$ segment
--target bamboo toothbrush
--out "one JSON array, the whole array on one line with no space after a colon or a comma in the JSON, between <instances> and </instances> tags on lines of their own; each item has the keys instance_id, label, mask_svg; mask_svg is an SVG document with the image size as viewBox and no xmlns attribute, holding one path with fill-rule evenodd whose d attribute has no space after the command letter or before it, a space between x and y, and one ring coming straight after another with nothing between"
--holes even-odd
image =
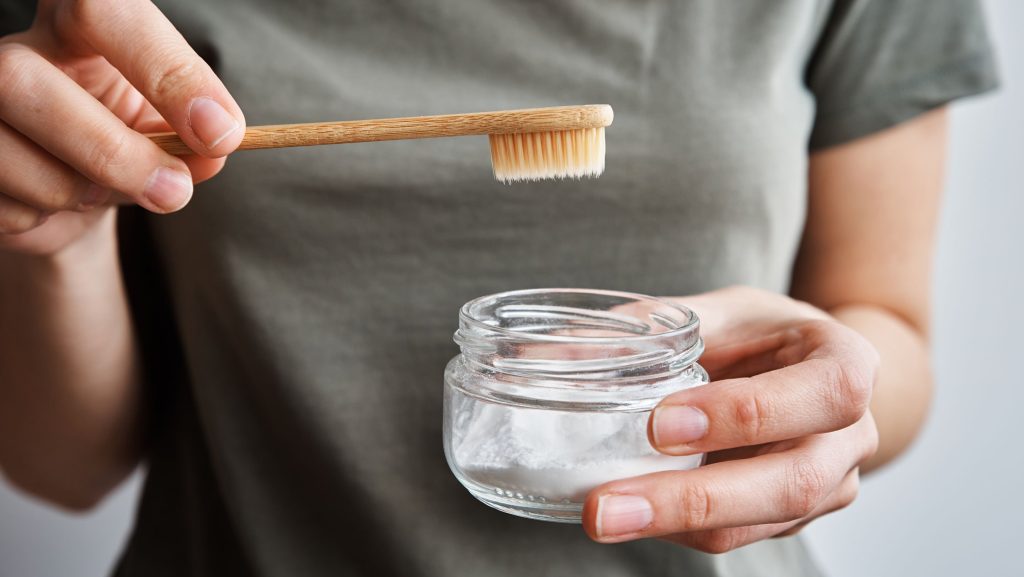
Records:
<instances>
[{"instance_id":1,"label":"bamboo toothbrush","mask_svg":"<svg viewBox=\"0 0 1024 577\"><path fill-rule=\"evenodd\" d=\"M603 172L605 164L605 141L604 128L612 124L613 112L609 105L584 105L474 113L317 123L256 126L247 128L239 150L272 148L489 134L492 165L495 178L502 182L556 178L598 176ZM149 134L151 139L169 153L179 155L194 154L175 133Z\"/></svg>"}]
</instances>

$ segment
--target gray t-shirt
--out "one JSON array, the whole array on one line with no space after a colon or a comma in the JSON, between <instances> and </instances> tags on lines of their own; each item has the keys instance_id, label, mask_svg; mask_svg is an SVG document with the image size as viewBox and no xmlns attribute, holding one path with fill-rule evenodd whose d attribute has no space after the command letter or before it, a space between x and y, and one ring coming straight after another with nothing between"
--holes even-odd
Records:
<instances>
[{"instance_id":1,"label":"gray t-shirt","mask_svg":"<svg viewBox=\"0 0 1024 577\"><path fill-rule=\"evenodd\" d=\"M819 574L798 539L771 540L715 557L656 540L611 546L592 543L578 527L525 520L492 510L475 501L450 474L441 447L441 379L445 363L458 351L451 341L459 305L482 294L531 287L591 287L678 296L738 283L786 292L805 213L808 152L880 130L958 97L990 89L996 77L978 6L971 0L836 1L500 0L177 0L158 3L204 57L211 61L253 124L397 116L585 103L611 103L616 123L607 131L607 171L600 179L501 186L491 178L485 137L238 153L219 177L198 187L192 205L177 215L155 218L123 211L125 266L150 369L150 468L136 526L117 572L120 576L203 575L319 576L324 575L481 576L795 576Z\"/></svg>"}]
</instances>

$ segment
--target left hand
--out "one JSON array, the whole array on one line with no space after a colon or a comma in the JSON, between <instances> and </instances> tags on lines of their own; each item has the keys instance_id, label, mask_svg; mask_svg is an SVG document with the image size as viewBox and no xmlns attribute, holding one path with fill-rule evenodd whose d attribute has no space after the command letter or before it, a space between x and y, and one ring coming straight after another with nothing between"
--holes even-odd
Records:
<instances>
[{"instance_id":1,"label":"left hand","mask_svg":"<svg viewBox=\"0 0 1024 577\"><path fill-rule=\"evenodd\" d=\"M770 292L738 287L676 300L699 314L708 351L700 362L711 373L712 383L666 396L652 414L649 424L650 443L659 451L673 456L708 452L708 464L695 470L662 472L603 484L589 494L583 513L584 528L595 541L610 543L657 537L710 553L725 552L766 538L794 534L813 519L849 505L858 494L858 466L877 450L878 433L868 408L879 364L878 352L862 337L812 306Z\"/></svg>"}]
</instances>

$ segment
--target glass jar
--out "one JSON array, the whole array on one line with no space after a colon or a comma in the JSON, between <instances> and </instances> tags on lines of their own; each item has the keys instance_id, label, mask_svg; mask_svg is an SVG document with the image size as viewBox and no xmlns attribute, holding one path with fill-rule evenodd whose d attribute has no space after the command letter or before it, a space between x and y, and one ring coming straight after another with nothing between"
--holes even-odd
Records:
<instances>
[{"instance_id":1,"label":"glass jar","mask_svg":"<svg viewBox=\"0 0 1024 577\"><path fill-rule=\"evenodd\" d=\"M692 469L700 464L704 455L668 456L656 452L648 442L647 425L651 411L665 395L708 382L707 372L696 363L703 350L696 313L675 304L639 294L585 289L539 289L508 292L479 298L463 305L454 339L462 351L446 366L444 394L444 447L449 466L460 482L480 501L501 511L529 518L563 522L579 522L586 493L604 482L658 471Z\"/></svg>"}]
</instances>

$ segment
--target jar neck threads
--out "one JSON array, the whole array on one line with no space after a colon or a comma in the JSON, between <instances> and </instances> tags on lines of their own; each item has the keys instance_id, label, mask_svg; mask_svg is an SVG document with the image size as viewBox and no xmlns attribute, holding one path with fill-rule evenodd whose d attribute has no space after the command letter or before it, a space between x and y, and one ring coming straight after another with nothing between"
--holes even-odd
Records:
<instances>
[{"instance_id":1,"label":"jar neck threads","mask_svg":"<svg viewBox=\"0 0 1024 577\"><path fill-rule=\"evenodd\" d=\"M536 289L495 294L470 301L460 310L460 326L454 337L466 360L481 370L508 376L542 380L545 386L561 386L620 389L628 384L668 378L682 373L697 361L703 351L703 343L699 335L699 318L688 309L660 299L624 292L575 289Z\"/></svg>"}]
</instances>

